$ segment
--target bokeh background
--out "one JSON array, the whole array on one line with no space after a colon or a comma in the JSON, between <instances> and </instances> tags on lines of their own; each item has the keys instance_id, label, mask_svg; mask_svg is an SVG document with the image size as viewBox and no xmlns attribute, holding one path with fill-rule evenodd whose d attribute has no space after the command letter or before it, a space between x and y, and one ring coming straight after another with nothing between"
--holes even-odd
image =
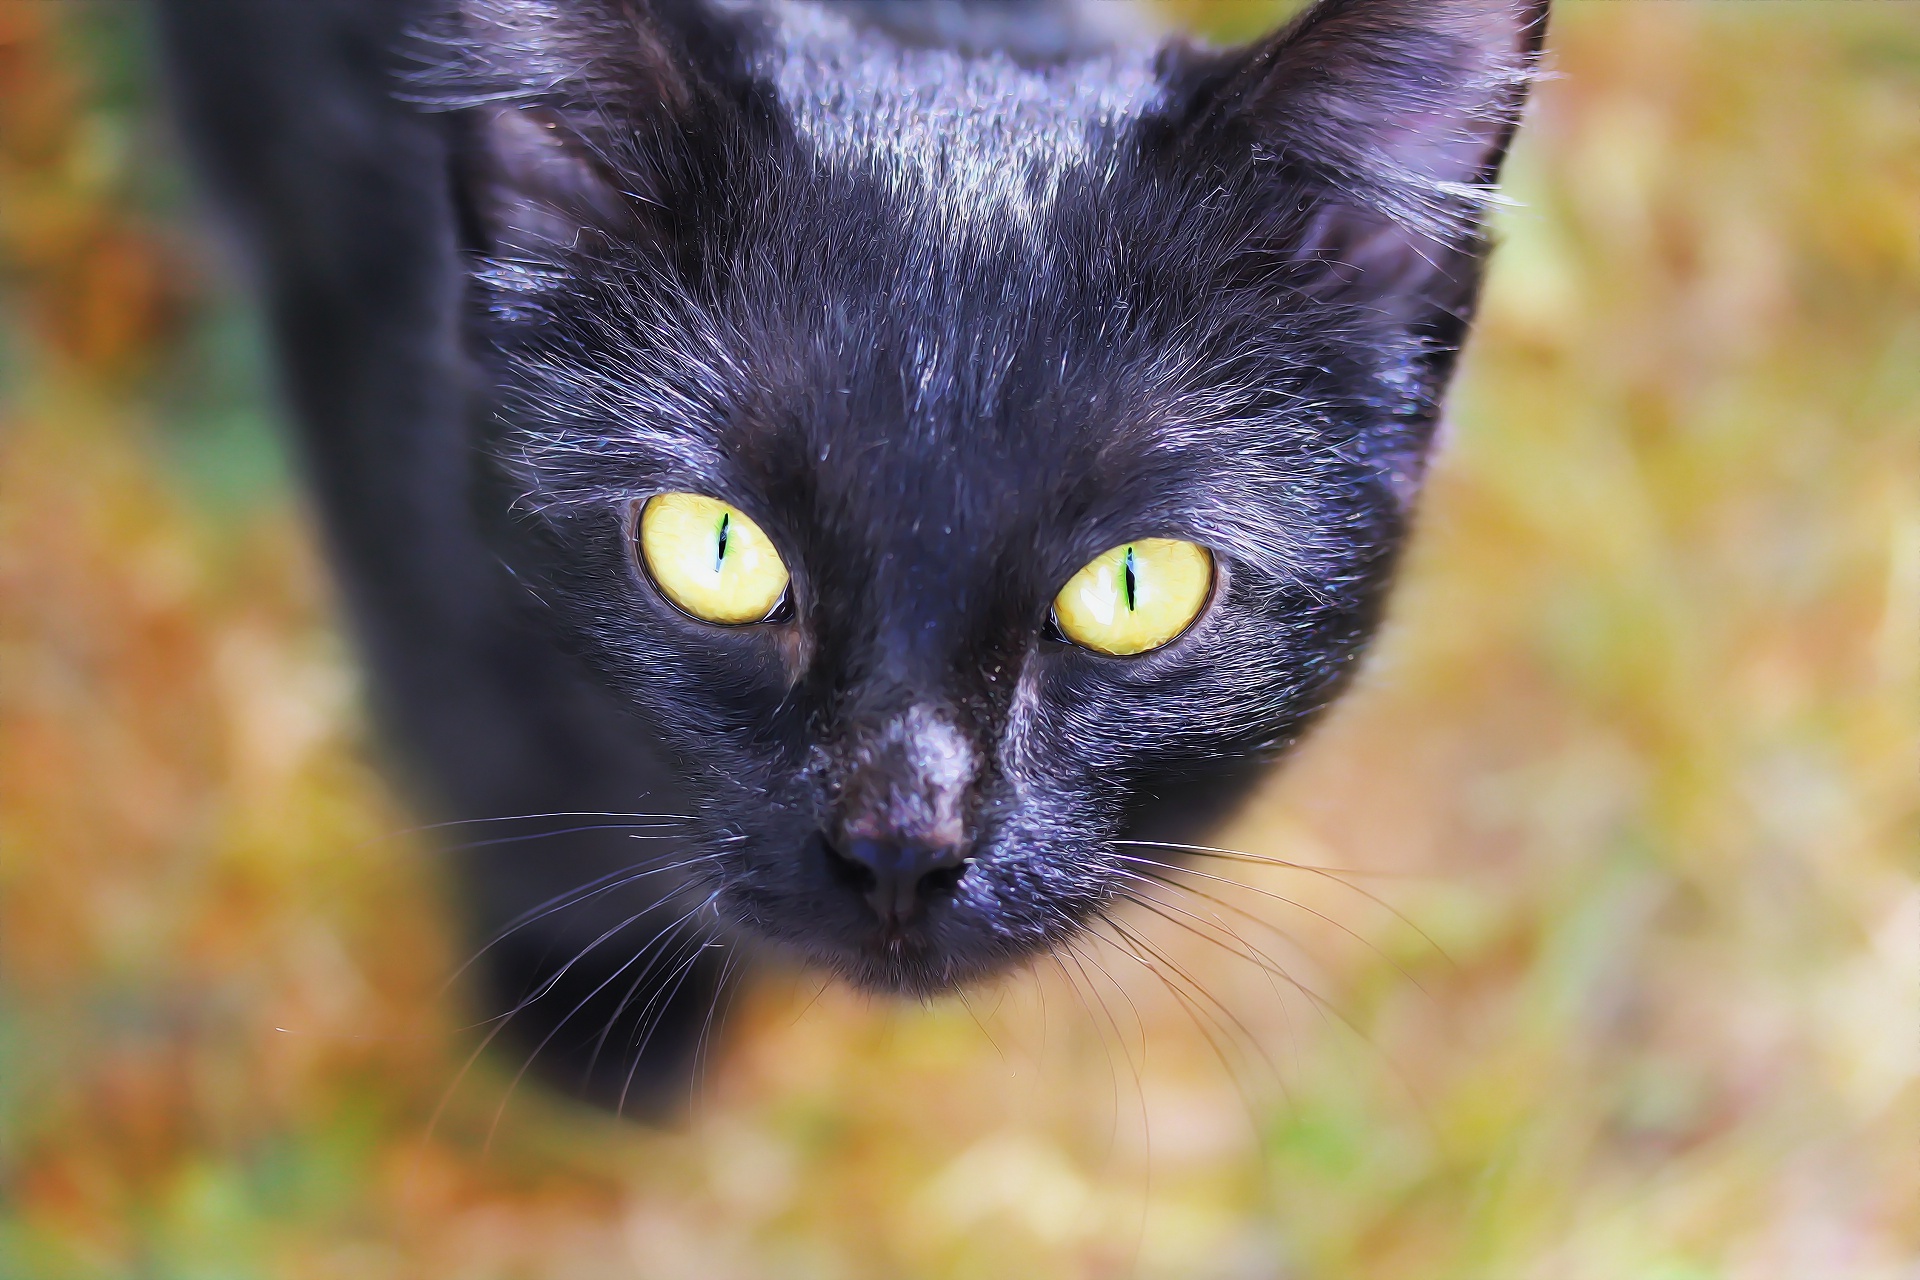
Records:
<instances>
[{"instance_id":1,"label":"bokeh background","mask_svg":"<svg viewBox=\"0 0 1920 1280\"><path fill-rule=\"evenodd\" d=\"M863 1000L805 975L769 975L740 1001L687 1116L651 1131L511 1088L517 1063L483 1056L449 976L462 960L430 845L384 782L302 501L282 452L256 327L189 192L160 112L141 12L119 1L0 0L0 1275L10 1280L443 1280L1169 1277L1911 1280L1920 1276L1920 4L1562 2L1545 83L1514 162L1501 251L1392 622L1357 692L1220 841L1249 858L1211 861L1116 936L994 988L922 1008ZM1272 20L1277 4L1183 0L1185 17L1233 36Z\"/></svg>"}]
</instances>

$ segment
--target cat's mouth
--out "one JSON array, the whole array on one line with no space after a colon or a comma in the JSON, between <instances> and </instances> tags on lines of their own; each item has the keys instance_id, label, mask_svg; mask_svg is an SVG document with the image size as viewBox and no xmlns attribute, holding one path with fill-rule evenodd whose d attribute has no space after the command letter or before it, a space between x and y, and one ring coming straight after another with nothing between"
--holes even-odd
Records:
<instances>
[{"instance_id":1,"label":"cat's mouth","mask_svg":"<svg viewBox=\"0 0 1920 1280\"><path fill-rule=\"evenodd\" d=\"M864 921L856 932L836 946L811 948L816 960L826 963L851 984L869 992L924 1000L998 977L1058 940L1053 936L991 927L960 905L947 903L906 921Z\"/></svg>"},{"instance_id":2,"label":"cat's mouth","mask_svg":"<svg viewBox=\"0 0 1920 1280\"><path fill-rule=\"evenodd\" d=\"M774 883L735 883L723 894L719 907L747 929L793 951L806 962L835 972L850 984L874 993L921 997L941 994L1000 971L1010 959L1007 948L989 941L995 933L980 917L973 879L986 870L965 858L917 868L910 866L894 877L839 855L826 837L816 834L805 840L797 854L781 859L788 873Z\"/></svg>"},{"instance_id":3,"label":"cat's mouth","mask_svg":"<svg viewBox=\"0 0 1920 1280\"><path fill-rule=\"evenodd\" d=\"M836 966L842 977L856 987L875 992L918 999L946 994L972 981L990 976L996 967L973 962L933 941L925 930L915 930L910 926L878 929L850 955L841 955Z\"/></svg>"},{"instance_id":4,"label":"cat's mouth","mask_svg":"<svg viewBox=\"0 0 1920 1280\"><path fill-rule=\"evenodd\" d=\"M971 857L927 857L922 850L852 847L817 836L809 852L824 868L850 918L841 934L844 948L834 961L857 985L910 994L928 994L950 988L965 980L961 971L974 968L957 962L953 916L955 901L972 864Z\"/></svg>"}]
</instances>

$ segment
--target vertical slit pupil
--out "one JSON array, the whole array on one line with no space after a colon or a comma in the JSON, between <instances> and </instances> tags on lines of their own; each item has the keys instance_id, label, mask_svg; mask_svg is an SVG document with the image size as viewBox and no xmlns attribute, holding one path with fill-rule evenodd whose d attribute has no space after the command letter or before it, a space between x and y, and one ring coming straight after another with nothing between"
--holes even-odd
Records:
<instances>
[{"instance_id":1,"label":"vertical slit pupil","mask_svg":"<svg viewBox=\"0 0 1920 1280\"><path fill-rule=\"evenodd\" d=\"M1130 612L1136 610L1136 578L1134 550L1130 545L1126 550L1124 560L1124 578L1127 608Z\"/></svg>"},{"instance_id":2,"label":"vertical slit pupil","mask_svg":"<svg viewBox=\"0 0 1920 1280\"><path fill-rule=\"evenodd\" d=\"M729 536L730 513L723 513L717 532L717 547L715 565L715 573L719 572L723 564L727 548Z\"/></svg>"}]
</instances>

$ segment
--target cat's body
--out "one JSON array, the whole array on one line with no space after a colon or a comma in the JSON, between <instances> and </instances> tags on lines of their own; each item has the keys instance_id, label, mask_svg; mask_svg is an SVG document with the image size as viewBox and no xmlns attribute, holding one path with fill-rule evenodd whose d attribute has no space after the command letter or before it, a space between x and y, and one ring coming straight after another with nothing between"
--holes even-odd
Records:
<instances>
[{"instance_id":1,"label":"cat's body","mask_svg":"<svg viewBox=\"0 0 1920 1280\"><path fill-rule=\"evenodd\" d=\"M604 1098L677 1080L721 980L725 942L769 940L874 987L937 991L1043 951L1127 892L1121 836L1188 828L1231 798L1334 694L1373 625L1485 256L1481 217L1537 51L1545 0L1332 0L1290 35L1238 54L1159 49L1095 4L1091 23L1066 4L641 0L161 0L183 117L259 271L324 523L388 729L438 812L459 819L562 815L462 829L459 877L481 942L496 1002L537 994L513 1022L548 1062L585 1062L613 1024L585 1088ZM721 498L765 529L792 575L780 608L754 626L712 626L673 607L635 555L637 513L651 494ZM1206 605L1179 638L1139 657L1109 657L1065 642L1048 604L1077 568L1109 547L1148 537L1208 547L1215 574ZM678 815L643 833L618 828L640 814Z\"/></svg>"}]
</instances>

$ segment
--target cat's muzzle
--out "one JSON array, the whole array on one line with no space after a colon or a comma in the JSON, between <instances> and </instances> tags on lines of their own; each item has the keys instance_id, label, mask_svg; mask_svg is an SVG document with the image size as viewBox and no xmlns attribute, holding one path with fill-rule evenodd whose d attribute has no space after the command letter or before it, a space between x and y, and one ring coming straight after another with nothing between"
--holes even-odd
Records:
<instances>
[{"instance_id":1,"label":"cat's muzzle","mask_svg":"<svg viewBox=\"0 0 1920 1280\"><path fill-rule=\"evenodd\" d=\"M923 703L887 720L844 757L833 815L821 832L840 879L863 894L887 934L896 934L918 917L932 900L951 895L964 875L973 841L969 816L972 788L979 771L974 747L945 714Z\"/></svg>"},{"instance_id":2,"label":"cat's muzzle","mask_svg":"<svg viewBox=\"0 0 1920 1280\"><path fill-rule=\"evenodd\" d=\"M893 934L917 918L928 901L950 895L964 874L967 861L960 845L929 845L912 841L853 839L840 843L829 842L829 850L845 867L845 875L863 894L886 932Z\"/></svg>"}]
</instances>

